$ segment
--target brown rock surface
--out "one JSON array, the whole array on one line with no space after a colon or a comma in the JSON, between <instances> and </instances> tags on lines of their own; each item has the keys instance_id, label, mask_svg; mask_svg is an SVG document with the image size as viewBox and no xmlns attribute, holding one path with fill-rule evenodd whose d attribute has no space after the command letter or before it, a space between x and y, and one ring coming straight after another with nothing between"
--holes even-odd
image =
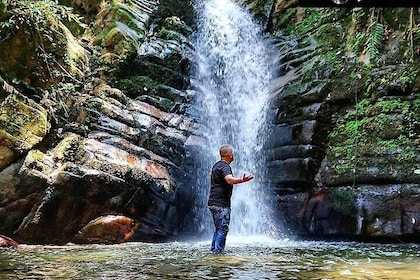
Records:
<instances>
[{"instance_id":1,"label":"brown rock surface","mask_svg":"<svg viewBox=\"0 0 420 280\"><path fill-rule=\"evenodd\" d=\"M91 221L78 232L75 236L73 241L76 243L95 243L112 244L125 242L131 238L135 232L140 226L139 222L125 216L121 216L107 215L108 216L103 216Z\"/></svg>"}]
</instances>

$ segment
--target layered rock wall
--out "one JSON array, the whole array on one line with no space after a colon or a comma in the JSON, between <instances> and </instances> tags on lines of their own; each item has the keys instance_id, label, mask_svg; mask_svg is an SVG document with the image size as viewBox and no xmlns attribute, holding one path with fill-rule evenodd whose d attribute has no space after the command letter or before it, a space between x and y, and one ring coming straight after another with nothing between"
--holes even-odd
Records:
<instances>
[{"instance_id":1,"label":"layered rock wall","mask_svg":"<svg viewBox=\"0 0 420 280\"><path fill-rule=\"evenodd\" d=\"M32 77L36 76L34 61L24 57L22 63L33 66L17 74L4 67L0 68L2 100L0 122L1 126L0 189L0 232L24 243L47 243L62 244L68 242L90 243L95 242L111 243L132 240L160 241L173 238L183 226L183 219L192 198L185 183L190 172L181 168L186 158L185 143L193 132L193 122L186 113L189 97L188 57L190 50L188 39L191 29L177 14L174 1L107 1L101 6L98 1L62 1L74 6L74 10L54 3L28 3L20 1L8 6L1 18L6 21L15 21L14 17L19 11L29 9L47 11L60 22L61 11L78 12L85 15L84 21L93 22L88 26L78 20L76 13L68 16L80 29L72 29L74 35L65 37L79 40L72 42L85 53L84 71L73 74L67 61L55 56L67 47L52 45L53 51L46 65L41 60L37 69L55 68L59 62L63 66L55 79L47 75L45 82L35 83ZM17 47L26 52L21 45L14 46L12 42L19 41L32 29L33 22L29 20L19 27L28 29L27 33L8 33L0 44L3 51ZM43 34L58 32L47 24L37 31ZM12 79L26 78L27 85L11 84ZM109 215L117 217L119 222L106 222ZM30 51L41 50L36 41ZM101 228L92 233L89 224L97 227ZM59 30L71 30L64 27L64 20Z\"/></svg>"},{"instance_id":2,"label":"layered rock wall","mask_svg":"<svg viewBox=\"0 0 420 280\"><path fill-rule=\"evenodd\" d=\"M283 55L280 71L282 75L275 82L275 97L272 102L274 127L267 143L267 165L269 180L279 195L278 205L284 220L284 226L295 234L322 237L348 237L358 239L372 239L405 238L417 241L419 230L419 196L420 192L419 123L419 69L418 36L411 33L413 29L418 30L419 15L417 9L312 9L294 8L271 14L271 32L276 32L277 44ZM418 42L409 40L410 36L416 37ZM394 24L398 18L399 25Z\"/></svg>"}]
</instances>

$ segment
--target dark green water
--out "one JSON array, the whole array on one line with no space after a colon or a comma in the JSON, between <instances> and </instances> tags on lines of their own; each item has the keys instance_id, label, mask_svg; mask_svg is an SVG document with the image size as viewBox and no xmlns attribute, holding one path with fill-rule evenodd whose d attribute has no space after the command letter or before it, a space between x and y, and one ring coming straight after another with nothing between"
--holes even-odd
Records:
<instances>
[{"instance_id":1,"label":"dark green water","mask_svg":"<svg viewBox=\"0 0 420 280\"><path fill-rule=\"evenodd\" d=\"M392 245L339 242L297 242L273 240L265 240L261 238L245 240L230 238L227 243L227 253L223 255L213 255L209 253L209 241L190 243L177 242L160 244L132 243L117 245L100 245L36 246L22 245L17 249L0 249L0 279L198 279L394 279L420 279L420 267L419 244L402 244Z\"/></svg>"}]
</instances>

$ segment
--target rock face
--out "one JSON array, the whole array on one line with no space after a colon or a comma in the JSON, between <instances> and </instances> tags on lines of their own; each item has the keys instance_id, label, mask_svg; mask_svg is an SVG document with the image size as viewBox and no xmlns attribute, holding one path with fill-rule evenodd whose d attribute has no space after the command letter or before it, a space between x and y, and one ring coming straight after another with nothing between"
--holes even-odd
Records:
<instances>
[{"instance_id":1,"label":"rock face","mask_svg":"<svg viewBox=\"0 0 420 280\"><path fill-rule=\"evenodd\" d=\"M419 150L419 53L409 55L400 50L411 47L390 19L410 13L409 9L385 11L383 15L387 26L388 37L383 37L384 31L380 22L376 27L381 46L374 46L384 51L370 52L369 38L374 31L365 29L359 24L366 16L364 10L354 11L350 14L343 11L338 15L329 10L311 9L291 9L281 15L291 17L295 22L292 28L285 19L274 13L271 17L273 29L289 30L278 36L278 47L283 51L282 68L283 75L276 80L275 97L272 101L274 127L267 143L267 164L269 182L279 195L278 203L284 219L284 225L296 234L323 237L373 238L377 240L399 237L418 241L420 180L418 169L420 165ZM351 40L355 34L363 39L357 42ZM351 23L345 22L348 17L354 18ZM315 20L322 15L323 23Z\"/></svg>"},{"instance_id":2,"label":"rock face","mask_svg":"<svg viewBox=\"0 0 420 280\"><path fill-rule=\"evenodd\" d=\"M12 163L14 159L28 151L41 141L48 132L50 128L50 124L47 119L47 112L43 107L16 91L12 89L12 93L3 101L0 113L0 150L1 154L0 159L0 169L3 169Z\"/></svg>"},{"instance_id":3,"label":"rock face","mask_svg":"<svg viewBox=\"0 0 420 280\"><path fill-rule=\"evenodd\" d=\"M192 199L186 184L189 172L182 168L186 158L185 144L193 133L193 122L186 113L190 94L187 90L190 81L187 74L189 26L173 13L172 2L159 6L158 1L149 1L120 3L108 2L103 5L89 1L76 1L75 5L94 16L92 29L97 31L96 37L73 42L89 54L83 75L75 74L71 84L61 80L59 94L54 89L46 87L42 99L21 94L22 88L8 83L13 77L6 76L0 79L1 104L0 111L0 232L12 237L20 242L42 244L62 244L73 241L81 243L117 243L129 240L158 241L172 239L183 226L183 219ZM16 33L0 43L0 49L13 47L13 43L21 33ZM59 11L66 8L62 6L47 7L33 3L32 10L48 8ZM16 2L8 7L26 9L27 3ZM112 75L103 68L114 69ZM29 22L20 29L32 27ZM23 76L33 76L33 73L22 73ZM69 67L64 61L62 69ZM42 26L48 33L48 26Z\"/></svg>"}]
</instances>

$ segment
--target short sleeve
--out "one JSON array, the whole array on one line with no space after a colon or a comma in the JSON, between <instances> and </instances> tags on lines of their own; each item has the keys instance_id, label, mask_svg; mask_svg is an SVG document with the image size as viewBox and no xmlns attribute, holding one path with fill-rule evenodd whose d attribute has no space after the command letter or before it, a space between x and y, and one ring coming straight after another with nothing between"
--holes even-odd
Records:
<instances>
[{"instance_id":1,"label":"short sleeve","mask_svg":"<svg viewBox=\"0 0 420 280\"><path fill-rule=\"evenodd\" d=\"M222 166L221 171L223 178L230 174L232 174L232 172L231 167L227 164L226 164Z\"/></svg>"}]
</instances>

